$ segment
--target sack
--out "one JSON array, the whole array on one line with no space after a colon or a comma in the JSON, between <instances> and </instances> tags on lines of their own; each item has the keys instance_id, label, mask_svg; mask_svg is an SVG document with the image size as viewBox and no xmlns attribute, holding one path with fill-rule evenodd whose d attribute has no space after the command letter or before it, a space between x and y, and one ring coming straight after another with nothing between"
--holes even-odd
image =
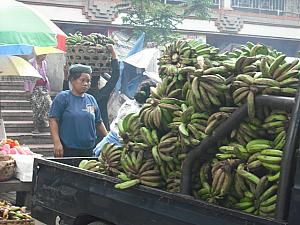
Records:
<instances>
[{"instance_id":1,"label":"sack","mask_svg":"<svg viewBox=\"0 0 300 225\"><path fill-rule=\"evenodd\" d=\"M0 155L0 181L6 181L10 179L14 176L15 172L16 166L15 160L10 156L6 155Z\"/></svg>"},{"instance_id":2,"label":"sack","mask_svg":"<svg viewBox=\"0 0 300 225\"><path fill-rule=\"evenodd\" d=\"M15 154L17 155L12 155L16 163L16 170L15 177L21 181L24 182L31 182L32 180L33 172L33 168L34 158L41 157L43 156L38 154L30 155L25 155Z\"/></svg>"}]
</instances>

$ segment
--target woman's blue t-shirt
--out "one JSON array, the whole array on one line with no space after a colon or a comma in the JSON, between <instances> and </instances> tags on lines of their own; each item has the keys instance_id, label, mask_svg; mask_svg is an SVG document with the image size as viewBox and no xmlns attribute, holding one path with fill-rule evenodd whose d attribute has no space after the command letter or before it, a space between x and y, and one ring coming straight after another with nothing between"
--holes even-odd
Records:
<instances>
[{"instance_id":1,"label":"woman's blue t-shirt","mask_svg":"<svg viewBox=\"0 0 300 225\"><path fill-rule=\"evenodd\" d=\"M96 138L96 124L102 121L100 114L100 110L94 97L86 93L82 96L74 96L70 90L60 92L54 99L49 113L49 118L57 118L59 122L59 132L60 138L64 145L69 148L73 148L86 150L94 147Z\"/></svg>"}]
</instances>

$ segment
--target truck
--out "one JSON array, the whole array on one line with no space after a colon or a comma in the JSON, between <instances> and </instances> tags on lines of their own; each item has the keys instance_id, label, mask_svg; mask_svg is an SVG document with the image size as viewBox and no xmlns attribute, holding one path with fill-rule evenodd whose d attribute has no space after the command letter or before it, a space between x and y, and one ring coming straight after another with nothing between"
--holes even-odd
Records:
<instances>
[{"instance_id":1,"label":"truck","mask_svg":"<svg viewBox=\"0 0 300 225\"><path fill-rule=\"evenodd\" d=\"M290 124L281 167L281 174L279 182L279 188L276 214L274 219L266 218L223 207L196 199L191 196L191 166L201 152L215 145L219 139L223 137L236 127L239 122L247 115L247 103L236 110L226 121L216 128L214 134L203 140L188 156L184 162L181 186L181 193L172 193L162 190L141 185L125 189L117 189L113 186L119 182L118 178L78 168L79 162L84 159L94 159L92 158L36 158L34 163L32 215L39 220L49 225L54 225L59 218L62 224L85 225L91 224L106 225L234 225L300 225L300 160L298 144L299 136L299 113L300 97L293 98L263 95L255 97L255 107L266 105L278 109L284 109L292 112L292 118Z\"/></svg>"}]
</instances>

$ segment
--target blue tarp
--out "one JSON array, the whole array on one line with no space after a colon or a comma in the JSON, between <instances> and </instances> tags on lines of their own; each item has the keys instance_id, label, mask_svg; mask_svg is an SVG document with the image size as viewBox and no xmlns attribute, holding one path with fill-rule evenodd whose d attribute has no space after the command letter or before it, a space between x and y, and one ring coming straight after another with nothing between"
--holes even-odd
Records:
<instances>
[{"instance_id":1,"label":"blue tarp","mask_svg":"<svg viewBox=\"0 0 300 225\"><path fill-rule=\"evenodd\" d=\"M33 47L34 46L27 45L15 44L17 45L10 44L12 45L1 45L0 43L0 55L30 55L32 53Z\"/></svg>"},{"instance_id":2,"label":"blue tarp","mask_svg":"<svg viewBox=\"0 0 300 225\"><path fill-rule=\"evenodd\" d=\"M116 85L116 91L121 91L121 93L125 94L127 97L132 98L141 79L143 72L142 70L138 69L135 67L121 61L120 64L120 78L117 84ZM133 47L126 56L128 57L142 50L144 45L144 41L145 35L143 32L142 34L138 39Z\"/></svg>"}]
</instances>

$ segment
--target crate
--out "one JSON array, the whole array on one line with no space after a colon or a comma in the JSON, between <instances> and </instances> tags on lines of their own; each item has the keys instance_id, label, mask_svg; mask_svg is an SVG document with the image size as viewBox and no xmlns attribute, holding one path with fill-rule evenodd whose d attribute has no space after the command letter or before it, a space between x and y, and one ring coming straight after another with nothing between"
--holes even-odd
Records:
<instances>
[{"instance_id":1,"label":"crate","mask_svg":"<svg viewBox=\"0 0 300 225\"><path fill-rule=\"evenodd\" d=\"M93 75L100 75L104 73L111 73L111 54L107 49L106 47L86 46L79 45L75 45L73 46L69 46L67 47L66 58L67 68L68 68L73 64L80 64L87 65L91 66L93 71Z\"/></svg>"},{"instance_id":2,"label":"crate","mask_svg":"<svg viewBox=\"0 0 300 225\"><path fill-rule=\"evenodd\" d=\"M35 225L35 223L33 219L30 219L26 220L0 220L0 225Z\"/></svg>"}]
</instances>

